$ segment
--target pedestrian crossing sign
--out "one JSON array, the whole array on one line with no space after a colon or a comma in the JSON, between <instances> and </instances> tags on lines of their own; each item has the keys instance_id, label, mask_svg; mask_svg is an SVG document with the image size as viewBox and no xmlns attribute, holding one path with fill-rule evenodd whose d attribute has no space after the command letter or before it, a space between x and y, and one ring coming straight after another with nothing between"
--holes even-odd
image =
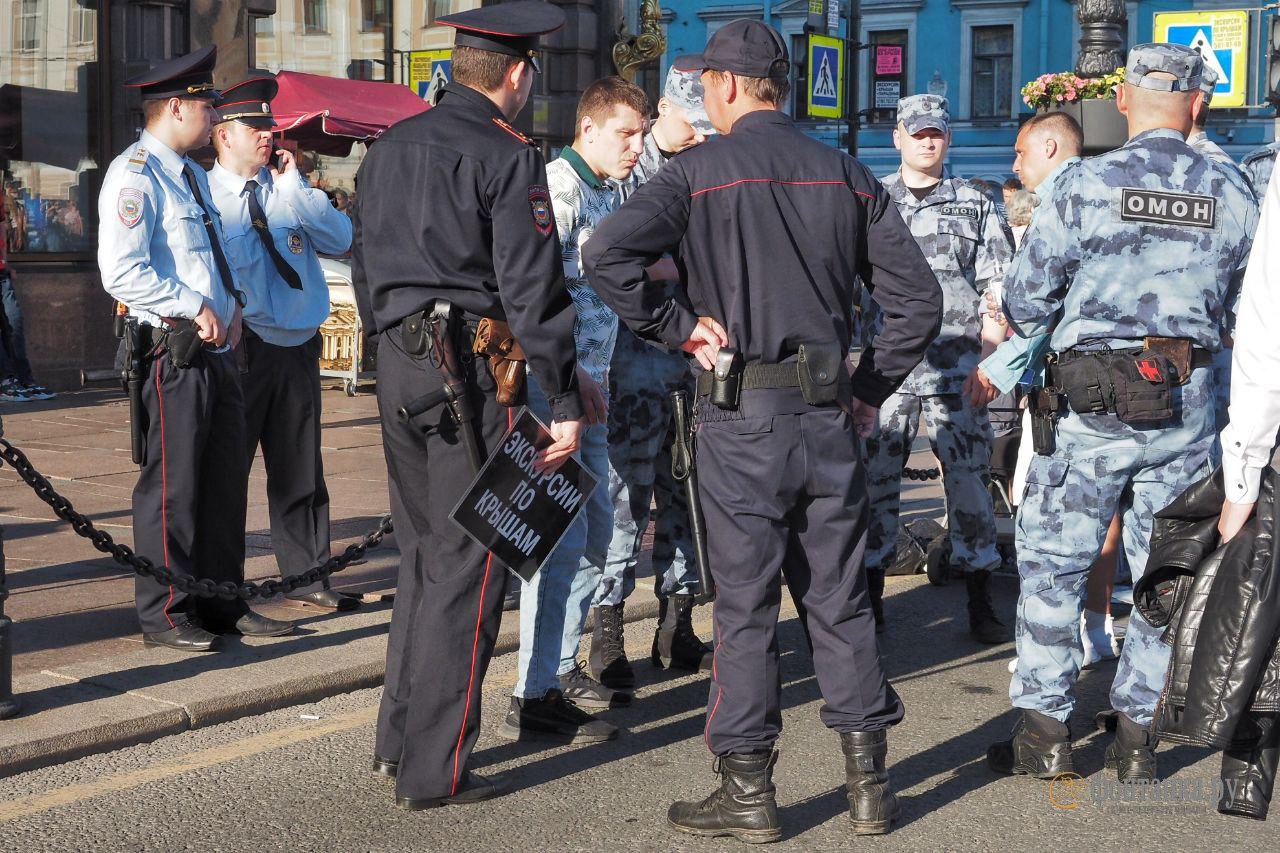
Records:
<instances>
[{"instance_id":1,"label":"pedestrian crossing sign","mask_svg":"<svg viewBox=\"0 0 1280 853\"><path fill-rule=\"evenodd\" d=\"M826 118L843 118L844 96L844 42L839 38L810 34L808 44L808 78L807 109L809 117Z\"/></svg>"},{"instance_id":2,"label":"pedestrian crossing sign","mask_svg":"<svg viewBox=\"0 0 1280 853\"><path fill-rule=\"evenodd\" d=\"M451 80L451 50L432 50L412 51L409 55L409 84L416 94L433 104L436 92Z\"/></svg>"},{"instance_id":3,"label":"pedestrian crossing sign","mask_svg":"<svg viewBox=\"0 0 1280 853\"><path fill-rule=\"evenodd\" d=\"M1219 75L1211 106L1215 108L1243 107L1247 102L1248 67L1249 59L1249 12L1245 10L1156 13L1154 17L1154 41L1187 45L1200 53L1207 67L1213 68Z\"/></svg>"}]
</instances>

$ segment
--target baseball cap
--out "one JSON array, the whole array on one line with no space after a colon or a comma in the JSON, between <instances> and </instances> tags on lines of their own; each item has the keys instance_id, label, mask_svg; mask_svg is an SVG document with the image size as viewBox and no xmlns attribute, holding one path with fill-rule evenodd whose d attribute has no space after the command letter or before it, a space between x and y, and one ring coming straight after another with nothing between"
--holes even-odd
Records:
<instances>
[{"instance_id":1,"label":"baseball cap","mask_svg":"<svg viewBox=\"0 0 1280 853\"><path fill-rule=\"evenodd\" d=\"M723 26L712 35L703 52L698 54L687 54L676 58L673 64L676 69L701 73L706 70L722 71L748 77L765 78L785 78L790 71L787 47L783 38L775 29L759 20L736 19Z\"/></svg>"},{"instance_id":2,"label":"baseball cap","mask_svg":"<svg viewBox=\"0 0 1280 853\"><path fill-rule=\"evenodd\" d=\"M1136 46L1130 50L1126 66L1125 82L1146 89L1165 92L1188 92L1200 87L1204 64L1201 55L1186 45L1167 43L1149 43ZM1163 72L1175 76L1173 80L1147 77L1153 72Z\"/></svg>"},{"instance_id":3,"label":"baseball cap","mask_svg":"<svg viewBox=\"0 0 1280 853\"><path fill-rule=\"evenodd\" d=\"M668 102L685 111L689 123L697 132L705 136L715 133L704 107L704 89L698 72L681 71L673 67L669 71L666 78L663 96Z\"/></svg>"},{"instance_id":4,"label":"baseball cap","mask_svg":"<svg viewBox=\"0 0 1280 853\"><path fill-rule=\"evenodd\" d=\"M934 128L946 134L950 128L947 98L930 94L917 94L899 100L898 105L897 120L903 124L908 134L914 135L928 128Z\"/></svg>"}]
</instances>

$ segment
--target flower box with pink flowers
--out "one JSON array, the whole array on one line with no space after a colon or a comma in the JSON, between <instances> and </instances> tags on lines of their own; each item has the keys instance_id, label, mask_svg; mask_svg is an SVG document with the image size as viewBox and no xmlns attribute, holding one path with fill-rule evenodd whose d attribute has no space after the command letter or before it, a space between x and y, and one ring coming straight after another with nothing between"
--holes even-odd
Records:
<instances>
[{"instance_id":1,"label":"flower box with pink flowers","mask_svg":"<svg viewBox=\"0 0 1280 853\"><path fill-rule=\"evenodd\" d=\"M1023 102L1038 112L1060 110L1073 116L1081 125L1084 135L1084 154L1101 153L1123 145L1128 136L1126 122L1115 106L1115 90L1124 80L1124 68L1118 68L1115 72L1096 78L1083 78L1072 72L1044 73L1021 88Z\"/></svg>"}]
</instances>

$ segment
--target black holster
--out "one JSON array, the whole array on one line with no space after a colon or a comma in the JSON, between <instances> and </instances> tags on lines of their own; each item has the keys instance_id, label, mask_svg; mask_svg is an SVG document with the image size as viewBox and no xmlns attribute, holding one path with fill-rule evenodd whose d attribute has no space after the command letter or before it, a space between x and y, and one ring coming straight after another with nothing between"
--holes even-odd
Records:
<instances>
[{"instance_id":1,"label":"black holster","mask_svg":"<svg viewBox=\"0 0 1280 853\"><path fill-rule=\"evenodd\" d=\"M739 408L742 380L745 364L741 353L729 347L721 347L718 352L713 372L714 378L710 398L712 404L723 410L735 411Z\"/></svg>"},{"instance_id":2,"label":"black holster","mask_svg":"<svg viewBox=\"0 0 1280 853\"><path fill-rule=\"evenodd\" d=\"M1055 387L1043 388L1036 387L1032 389L1028 402L1031 416L1031 422L1033 449L1039 455L1052 455L1056 448L1056 421L1060 415L1061 398Z\"/></svg>"},{"instance_id":3,"label":"black holster","mask_svg":"<svg viewBox=\"0 0 1280 853\"><path fill-rule=\"evenodd\" d=\"M164 345L168 352L170 361L175 368L186 369L194 364L205 343L200 339L198 330L192 320L182 319L175 321L165 334Z\"/></svg>"}]
</instances>

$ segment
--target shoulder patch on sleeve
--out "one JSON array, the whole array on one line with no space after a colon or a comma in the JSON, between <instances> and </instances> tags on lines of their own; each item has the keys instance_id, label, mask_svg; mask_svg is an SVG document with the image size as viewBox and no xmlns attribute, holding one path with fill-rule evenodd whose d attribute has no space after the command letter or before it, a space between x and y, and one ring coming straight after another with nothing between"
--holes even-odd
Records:
<instances>
[{"instance_id":1,"label":"shoulder patch on sleeve","mask_svg":"<svg viewBox=\"0 0 1280 853\"><path fill-rule=\"evenodd\" d=\"M146 165L147 161L149 155L145 147L139 146L129 156L126 166L126 170L135 173L141 173Z\"/></svg>"},{"instance_id":2,"label":"shoulder patch on sleeve","mask_svg":"<svg viewBox=\"0 0 1280 853\"><path fill-rule=\"evenodd\" d=\"M508 123L502 119L495 117L493 119L494 124L519 140L523 143L529 145L533 144L532 140L518 131Z\"/></svg>"},{"instance_id":3,"label":"shoulder patch on sleeve","mask_svg":"<svg viewBox=\"0 0 1280 853\"><path fill-rule=\"evenodd\" d=\"M144 204L144 195L141 190L133 187L124 187L119 192L117 206L118 217L123 225L127 228L134 228L142 219Z\"/></svg>"},{"instance_id":4,"label":"shoulder patch on sleeve","mask_svg":"<svg viewBox=\"0 0 1280 853\"><path fill-rule=\"evenodd\" d=\"M554 218L552 213L550 197L547 187L540 185L530 185L529 190L529 202L534 223L537 230L543 237L549 237L554 228Z\"/></svg>"}]
</instances>

